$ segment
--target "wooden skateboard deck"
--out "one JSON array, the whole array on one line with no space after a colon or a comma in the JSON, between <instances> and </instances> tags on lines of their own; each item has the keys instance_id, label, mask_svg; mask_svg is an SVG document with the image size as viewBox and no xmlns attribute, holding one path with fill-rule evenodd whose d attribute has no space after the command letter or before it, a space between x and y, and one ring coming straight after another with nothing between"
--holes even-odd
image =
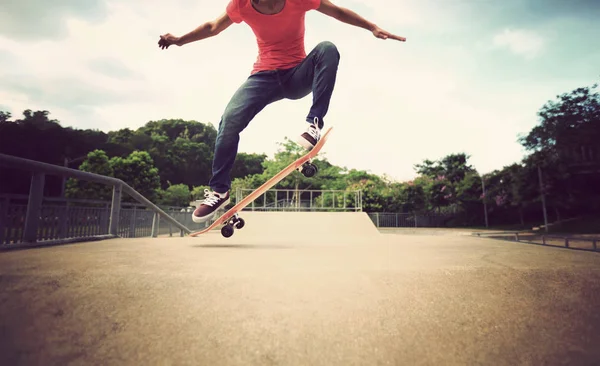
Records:
<instances>
[{"instance_id":1,"label":"wooden skateboard deck","mask_svg":"<svg viewBox=\"0 0 600 366\"><path fill-rule=\"evenodd\" d=\"M241 229L245 223L238 215L244 208L276 184L295 170L300 169L303 174L308 177L313 177L317 171L316 165L312 164L312 159L318 154L328 138L330 132L333 128L329 128L321 137L318 143L308 152L290 164L255 190L218 218L209 226L203 230L191 233L190 236L194 237L210 231L219 225L224 225L221 230L222 235L229 238L234 232L234 228Z\"/></svg>"}]
</instances>

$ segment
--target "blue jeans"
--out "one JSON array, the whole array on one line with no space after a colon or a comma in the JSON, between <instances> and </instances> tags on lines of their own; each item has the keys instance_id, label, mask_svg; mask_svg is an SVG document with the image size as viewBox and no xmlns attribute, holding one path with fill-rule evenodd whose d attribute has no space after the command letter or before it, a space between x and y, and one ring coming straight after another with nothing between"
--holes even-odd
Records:
<instances>
[{"instance_id":1,"label":"blue jeans","mask_svg":"<svg viewBox=\"0 0 600 366\"><path fill-rule=\"evenodd\" d=\"M230 172L233 166L237 154L240 134L254 117L264 108L271 103L284 99L298 100L313 92L313 103L305 121L312 123L316 117L319 122L319 128L323 127L325 116L328 110L336 79L340 55L335 45L330 42L321 42L313 49L301 63L293 68L282 70L261 71L251 75L237 90L229 102L221 118L218 129L212 171L212 177L209 183L211 189L220 193L227 192L231 186Z\"/></svg>"}]
</instances>

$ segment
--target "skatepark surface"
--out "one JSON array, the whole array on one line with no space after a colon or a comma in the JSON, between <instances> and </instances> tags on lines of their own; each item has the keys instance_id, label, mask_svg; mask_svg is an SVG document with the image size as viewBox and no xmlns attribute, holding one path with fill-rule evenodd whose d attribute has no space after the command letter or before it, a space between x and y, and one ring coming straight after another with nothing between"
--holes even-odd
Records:
<instances>
[{"instance_id":1,"label":"skatepark surface","mask_svg":"<svg viewBox=\"0 0 600 366\"><path fill-rule=\"evenodd\" d=\"M193 239L189 237L121 239L0 252L0 365L474 365L591 365L600 363L600 254L473 237L459 231L391 232L380 234L365 213L242 213L247 226L224 239L217 230Z\"/></svg>"}]
</instances>

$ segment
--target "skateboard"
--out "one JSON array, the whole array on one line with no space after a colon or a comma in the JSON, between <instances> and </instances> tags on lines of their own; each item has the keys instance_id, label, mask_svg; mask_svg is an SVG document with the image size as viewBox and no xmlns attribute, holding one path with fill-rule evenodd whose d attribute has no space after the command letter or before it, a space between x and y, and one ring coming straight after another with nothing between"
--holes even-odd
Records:
<instances>
[{"instance_id":1,"label":"skateboard","mask_svg":"<svg viewBox=\"0 0 600 366\"><path fill-rule=\"evenodd\" d=\"M245 224L244 220L239 216L239 212L243 210L248 205L284 178L296 170L300 171L305 177L313 177L318 171L318 167L311 162L319 152L327 140L332 129L330 127L321 137L318 143L312 149L289 165L271 178L258 188L227 211L206 228L200 231L189 234L192 238L212 230L219 225L223 225L221 229L221 234L226 238L231 237L234 233L234 229L242 229Z\"/></svg>"}]
</instances>

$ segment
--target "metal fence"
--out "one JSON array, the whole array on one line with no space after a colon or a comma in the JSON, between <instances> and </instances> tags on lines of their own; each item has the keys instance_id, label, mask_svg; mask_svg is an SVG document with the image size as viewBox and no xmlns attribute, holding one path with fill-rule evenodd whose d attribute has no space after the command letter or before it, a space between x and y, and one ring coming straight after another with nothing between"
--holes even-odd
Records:
<instances>
[{"instance_id":1,"label":"metal fence","mask_svg":"<svg viewBox=\"0 0 600 366\"><path fill-rule=\"evenodd\" d=\"M37 239L43 241L64 238L79 238L100 235L108 235L110 208L110 203L91 201L84 203L71 201L71 202L45 198L42 202L38 216ZM20 243L24 233L27 216L28 196L18 195L0 195L0 244L13 244ZM77 203L82 206L72 206Z\"/></svg>"},{"instance_id":2,"label":"metal fence","mask_svg":"<svg viewBox=\"0 0 600 366\"><path fill-rule=\"evenodd\" d=\"M245 210L258 211L358 211L362 211L362 190L306 190L284 189L270 189L250 204ZM247 189L237 188L235 198L236 202L240 201L245 197L253 192L253 189Z\"/></svg>"},{"instance_id":3,"label":"metal fence","mask_svg":"<svg viewBox=\"0 0 600 366\"><path fill-rule=\"evenodd\" d=\"M111 201L71 199L43 197L38 219L37 241L41 243L50 241L65 240L78 240L99 237L108 236L111 211ZM157 213L143 205L128 203L122 203L118 219L117 236L124 238L132 238L183 235L183 231L177 226L160 216L156 219ZM13 245L22 243L22 239L27 215L28 195L0 195L0 245ZM211 223L196 224L192 221L190 211L180 207L162 207L162 209L178 222L190 230L200 230Z\"/></svg>"},{"instance_id":4,"label":"metal fence","mask_svg":"<svg viewBox=\"0 0 600 366\"><path fill-rule=\"evenodd\" d=\"M189 228L183 225L121 180L105 176L7 155L0 153L0 165L11 168L31 171L32 175L29 196L3 196L0 200L0 244L1 248L29 246L40 244L50 244L118 237L133 237L149 234L156 237L159 233L159 225L162 220L178 230L181 235L192 232ZM111 202L84 200L62 200L43 197L46 174L67 177L109 185L114 188ZM123 193L127 194L142 205L128 205L121 200ZM11 179L4 175L1 179Z\"/></svg>"},{"instance_id":5,"label":"metal fence","mask_svg":"<svg viewBox=\"0 0 600 366\"><path fill-rule=\"evenodd\" d=\"M473 236L492 239L525 243L529 244L556 247L586 251L598 252L600 249L598 243L600 240L596 235L586 235L582 234L578 235L555 235L536 232L476 232L471 234Z\"/></svg>"},{"instance_id":6,"label":"metal fence","mask_svg":"<svg viewBox=\"0 0 600 366\"><path fill-rule=\"evenodd\" d=\"M445 227L446 222L454 216L453 214L421 214L399 213L367 213L377 228L391 228L414 227Z\"/></svg>"}]
</instances>

